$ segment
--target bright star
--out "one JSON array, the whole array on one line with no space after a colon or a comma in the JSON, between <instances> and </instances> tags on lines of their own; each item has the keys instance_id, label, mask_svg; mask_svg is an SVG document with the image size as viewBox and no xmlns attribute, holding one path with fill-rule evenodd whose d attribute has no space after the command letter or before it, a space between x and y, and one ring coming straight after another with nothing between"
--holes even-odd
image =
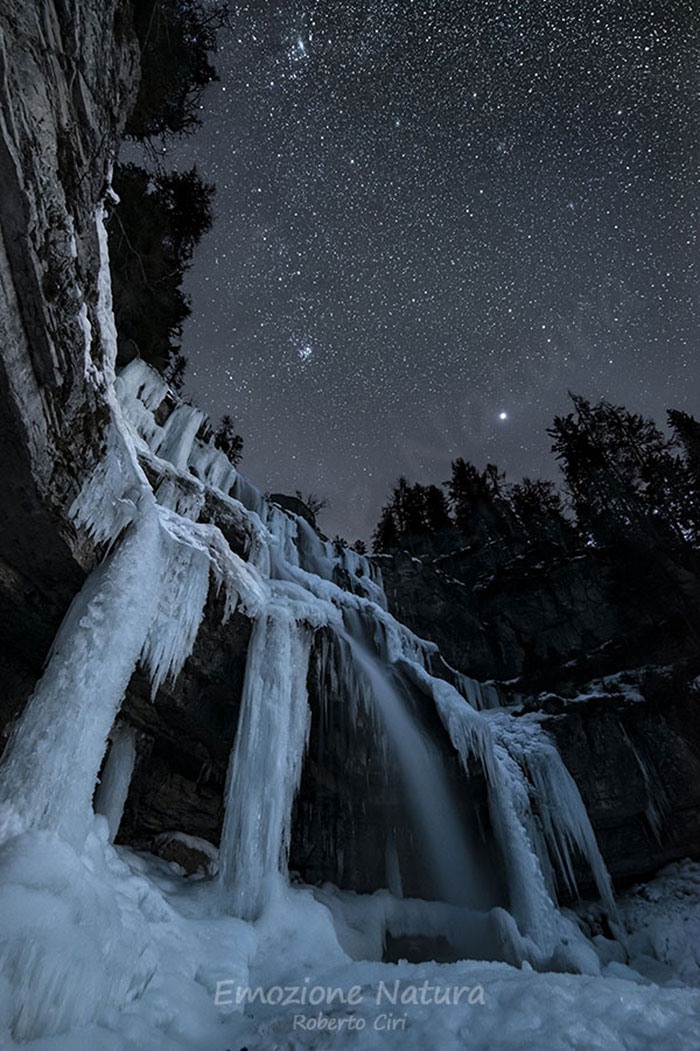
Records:
<instances>
[{"instance_id":1,"label":"bright star","mask_svg":"<svg viewBox=\"0 0 700 1051\"><path fill-rule=\"evenodd\" d=\"M503 421L503 420L507 420L508 416L507 412L503 411L501 411L498 416L499 419Z\"/></svg>"}]
</instances>

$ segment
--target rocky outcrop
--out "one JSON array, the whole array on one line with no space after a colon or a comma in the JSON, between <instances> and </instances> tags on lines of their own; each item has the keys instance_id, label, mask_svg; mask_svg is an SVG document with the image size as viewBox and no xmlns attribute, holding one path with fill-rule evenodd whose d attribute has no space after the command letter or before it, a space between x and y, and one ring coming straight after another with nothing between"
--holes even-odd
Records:
<instances>
[{"instance_id":1,"label":"rocky outcrop","mask_svg":"<svg viewBox=\"0 0 700 1051\"><path fill-rule=\"evenodd\" d=\"M392 612L421 636L436 643L445 659L460 671L478 679L520 680L520 687L532 692L587 680L653 662L663 664L697 655L699 642L691 629L693 616L700 617L700 606L688 606L678 587L676 568L659 558L655 563L621 568L606 550L592 548L571 554L554 545L533 546L514 556L504 545L491 544L483 548L460 548L445 555L426 542L420 557L404 551L377 557Z\"/></svg>"},{"instance_id":2,"label":"rocky outcrop","mask_svg":"<svg viewBox=\"0 0 700 1051\"><path fill-rule=\"evenodd\" d=\"M529 707L550 712L542 722L555 739L566 764L578 784L609 870L619 886L639 881L670 862L687 857L700 858L700 684L697 677L700 660L663 668L646 668L595 684L595 692L570 699L546 695L531 701ZM584 890L587 877L582 874Z\"/></svg>"}]
</instances>

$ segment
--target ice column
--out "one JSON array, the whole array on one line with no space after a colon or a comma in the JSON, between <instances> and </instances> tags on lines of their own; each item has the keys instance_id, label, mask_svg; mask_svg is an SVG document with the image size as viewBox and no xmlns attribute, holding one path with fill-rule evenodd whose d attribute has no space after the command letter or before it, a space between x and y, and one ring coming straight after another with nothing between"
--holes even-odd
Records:
<instances>
[{"instance_id":1,"label":"ice column","mask_svg":"<svg viewBox=\"0 0 700 1051\"><path fill-rule=\"evenodd\" d=\"M9 741L0 770L0 841L28 828L51 828L78 845L84 838L92 816L93 792L110 730L153 619L164 569L159 522L154 505L146 505L112 553L93 571L74 600L58 632L46 668Z\"/></svg>"},{"instance_id":2,"label":"ice column","mask_svg":"<svg viewBox=\"0 0 700 1051\"><path fill-rule=\"evenodd\" d=\"M104 815L107 819L109 830L109 841L113 843L120 826L132 776L136 756L135 741L136 734L134 728L118 723L111 735L111 743L100 782L95 794L94 805L95 812Z\"/></svg>"},{"instance_id":3,"label":"ice column","mask_svg":"<svg viewBox=\"0 0 700 1051\"><path fill-rule=\"evenodd\" d=\"M230 762L226 796L226 809L220 849L220 878L227 909L248 920L256 919L264 907L272 881L285 863L289 845L292 805L299 782L310 722L306 685L310 643L310 630L298 623L288 608L281 605L270 605L256 622L251 636L238 727Z\"/></svg>"}]
</instances>

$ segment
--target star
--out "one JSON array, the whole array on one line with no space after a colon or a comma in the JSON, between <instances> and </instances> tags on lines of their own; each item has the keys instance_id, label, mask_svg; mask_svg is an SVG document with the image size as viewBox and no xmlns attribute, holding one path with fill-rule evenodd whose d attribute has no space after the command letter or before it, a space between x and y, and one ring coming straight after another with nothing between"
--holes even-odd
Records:
<instances>
[{"instance_id":1,"label":"star","mask_svg":"<svg viewBox=\"0 0 700 1051\"><path fill-rule=\"evenodd\" d=\"M238 4L214 58L222 90L204 96L200 131L169 146L165 166L192 167L217 186L214 227L195 251L186 286L193 312L183 327L187 396L217 419L230 412L245 439L243 470L265 488L319 492L331 505L323 524L331 534L369 539L386 497L400 475L425 483L449 477L451 460L461 455L483 470L499 440L499 466L509 477L559 478L546 432L554 417L570 411L567 391L608 399L663 422L669 406L698 413L700 374L685 367L699 321L692 231L700 205L694 151L699 129L688 72L694 65L694 37L670 4L546 3L488 0L482 4L314 3L279 2ZM495 390L509 409L492 409Z\"/></svg>"}]
</instances>

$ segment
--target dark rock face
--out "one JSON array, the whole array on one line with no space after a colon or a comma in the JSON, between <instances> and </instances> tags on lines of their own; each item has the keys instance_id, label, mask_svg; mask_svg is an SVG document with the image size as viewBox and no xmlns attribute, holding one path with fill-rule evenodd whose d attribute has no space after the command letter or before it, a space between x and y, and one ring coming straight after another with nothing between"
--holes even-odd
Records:
<instances>
[{"instance_id":1,"label":"dark rock face","mask_svg":"<svg viewBox=\"0 0 700 1051\"><path fill-rule=\"evenodd\" d=\"M17 713L32 688L61 618L95 560L95 552L75 535L66 513L100 450L107 410L86 377L86 341L89 324L91 360L100 368L105 353L97 315L99 252L96 211L105 191L108 172L138 80L138 55L125 27L122 0L90 0L79 5L41 0L31 4L9 2L0 11L2 51L0 174L0 464L4 484L0 520L0 664L3 723Z\"/></svg>"},{"instance_id":2,"label":"dark rock face","mask_svg":"<svg viewBox=\"0 0 700 1051\"><path fill-rule=\"evenodd\" d=\"M166 833L156 837L151 847L152 853L175 865L186 875L212 876L217 871L216 850L211 844L204 840L176 833L172 834Z\"/></svg>"},{"instance_id":3,"label":"dark rock face","mask_svg":"<svg viewBox=\"0 0 700 1051\"><path fill-rule=\"evenodd\" d=\"M635 677L641 694L637 700L614 693L564 705L560 713L551 715L544 724L555 739L566 764L577 783L597 835L599 845L614 880L620 885L643 879L669 862L686 857L700 858L700 693L693 677L700 668L699 664L644 671ZM587 888L587 876L581 873L582 888Z\"/></svg>"},{"instance_id":4,"label":"dark rock face","mask_svg":"<svg viewBox=\"0 0 700 1051\"><path fill-rule=\"evenodd\" d=\"M164 683L153 700L149 679L141 672L137 672L130 683L122 710L122 718L139 731L139 745L133 778L119 835L119 841L145 848L154 835L171 830L197 835L218 845L223 817L224 792L229 754L237 725L251 622L238 613L222 626L223 598L210 597L194 650L175 684Z\"/></svg>"},{"instance_id":5,"label":"dark rock face","mask_svg":"<svg viewBox=\"0 0 700 1051\"><path fill-rule=\"evenodd\" d=\"M670 572L662 582L638 580L636 589L624 594L603 551L569 557L554 547L531 550L513 559L497 551L462 549L448 555L428 551L419 559L403 552L379 558L391 611L419 635L436 643L445 659L461 672L478 679L521 679L523 687L537 690L571 680L583 682L597 675L606 675L654 661L664 663L697 653L697 645L673 600L678 591Z\"/></svg>"},{"instance_id":6,"label":"dark rock face","mask_svg":"<svg viewBox=\"0 0 700 1051\"><path fill-rule=\"evenodd\" d=\"M316 521L315 516L308 506L302 500L295 496L290 496L279 493L274 493L269 496L269 500L277 504L284 509L289 511L303 518L314 528L316 528Z\"/></svg>"}]
</instances>

